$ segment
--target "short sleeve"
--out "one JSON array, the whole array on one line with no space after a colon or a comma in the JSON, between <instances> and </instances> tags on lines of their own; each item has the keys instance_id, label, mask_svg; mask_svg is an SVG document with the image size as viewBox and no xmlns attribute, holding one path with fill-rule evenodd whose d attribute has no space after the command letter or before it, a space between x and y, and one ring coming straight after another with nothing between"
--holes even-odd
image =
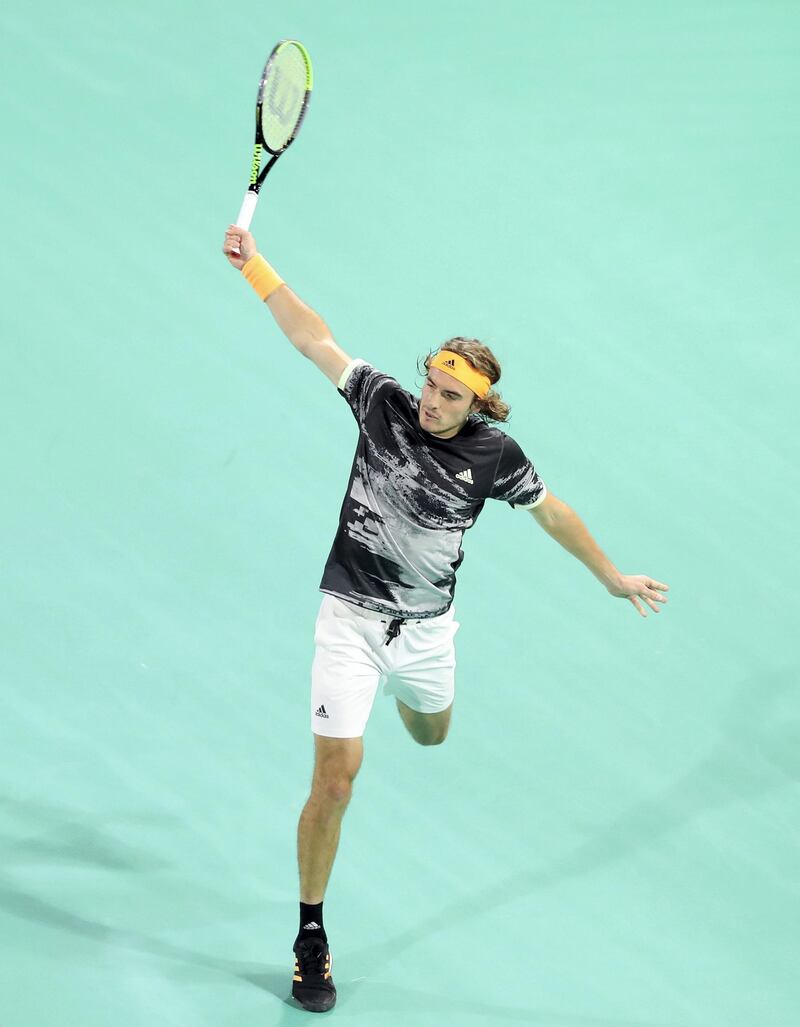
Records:
<instances>
[{"instance_id":1,"label":"short sleeve","mask_svg":"<svg viewBox=\"0 0 800 1027\"><path fill-rule=\"evenodd\" d=\"M510 436L505 436L502 450L495 474L495 479L490 497L494 499L507 502L514 508L531 509L543 501L547 493L546 485L539 477L533 465L516 442Z\"/></svg>"},{"instance_id":2,"label":"short sleeve","mask_svg":"<svg viewBox=\"0 0 800 1027\"><path fill-rule=\"evenodd\" d=\"M349 404L358 423L363 426L370 411L378 400L390 390L401 388L398 382L390 376L380 371L362 359L356 358L343 371L337 387L339 392Z\"/></svg>"}]
</instances>

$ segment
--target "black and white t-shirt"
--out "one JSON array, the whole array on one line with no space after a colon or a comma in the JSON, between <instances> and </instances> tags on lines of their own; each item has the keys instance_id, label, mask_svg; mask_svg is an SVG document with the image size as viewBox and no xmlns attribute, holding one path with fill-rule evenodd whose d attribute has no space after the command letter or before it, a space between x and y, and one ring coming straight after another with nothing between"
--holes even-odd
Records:
<instances>
[{"instance_id":1,"label":"black and white t-shirt","mask_svg":"<svg viewBox=\"0 0 800 1027\"><path fill-rule=\"evenodd\" d=\"M474 524L487 498L507 501L512 507L531 509L544 499L547 489L517 442L473 413L457 435L441 440L419 425L419 401L390 377L359 358L347 365L337 387L350 406L359 426L359 438L337 532L320 584L320 590L371 610L405 619L428 618L443 614L453 602L457 570L463 559L461 544L464 532Z\"/></svg>"}]
</instances>

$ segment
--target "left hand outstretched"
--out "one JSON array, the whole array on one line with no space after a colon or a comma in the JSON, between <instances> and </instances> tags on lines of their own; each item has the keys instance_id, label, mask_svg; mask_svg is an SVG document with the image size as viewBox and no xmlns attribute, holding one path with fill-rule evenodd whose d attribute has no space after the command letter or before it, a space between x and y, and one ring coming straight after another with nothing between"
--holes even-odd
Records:
<instances>
[{"instance_id":1,"label":"left hand outstretched","mask_svg":"<svg viewBox=\"0 0 800 1027\"><path fill-rule=\"evenodd\" d=\"M644 575L621 575L616 583L608 586L608 590L612 596L627 598L644 618L647 614L640 601L642 598L656 613L660 612L657 603L666 603L668 597L661 595L661 591L667 591L669 586Z\"/></svg>"}]
</instances>

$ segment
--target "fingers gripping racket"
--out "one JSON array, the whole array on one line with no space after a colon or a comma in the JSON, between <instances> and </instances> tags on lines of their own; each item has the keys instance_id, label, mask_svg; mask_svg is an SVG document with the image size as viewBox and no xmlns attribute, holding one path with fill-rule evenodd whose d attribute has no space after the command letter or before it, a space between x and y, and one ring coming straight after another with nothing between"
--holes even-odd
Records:
<instances>
[{"instance_id":1,"label":"fingers gripping racket","mask_svg":"<svg viewBox=\"0 0 800 1027\"><path fill-rule=\"evenodd\" d=\"M313 82L313 76L310 58L304 46L295 40L282 40L272 50L262 72L257 96L255 141L249 185L236 221L238 227L248 230L257 204L259 191L267 175L275 163L297 136L307 109ZM262 157L266 162L262 169Z\"/></svg>"}]
</instances>

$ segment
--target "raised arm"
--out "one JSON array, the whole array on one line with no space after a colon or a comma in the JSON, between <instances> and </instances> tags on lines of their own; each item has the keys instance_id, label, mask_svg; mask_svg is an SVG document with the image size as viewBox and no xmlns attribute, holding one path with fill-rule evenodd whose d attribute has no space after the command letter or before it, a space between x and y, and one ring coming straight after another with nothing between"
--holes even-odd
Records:
<instances>
[{"instance_id":1,"label":"raised arm","mask_svg":"<svg viewBox=\"0 0 800 1027\"><path fill-rule=\"evenodd\" d=\"M336 386L345 367L351 362L351 358L338 346L324 320L292 291L258 253L255 239L251 233L231 224L225 235L223 250L230 264L244 273L269 308L278 325L299 352L310 359Z\"/></svg>"}]
</instances>

